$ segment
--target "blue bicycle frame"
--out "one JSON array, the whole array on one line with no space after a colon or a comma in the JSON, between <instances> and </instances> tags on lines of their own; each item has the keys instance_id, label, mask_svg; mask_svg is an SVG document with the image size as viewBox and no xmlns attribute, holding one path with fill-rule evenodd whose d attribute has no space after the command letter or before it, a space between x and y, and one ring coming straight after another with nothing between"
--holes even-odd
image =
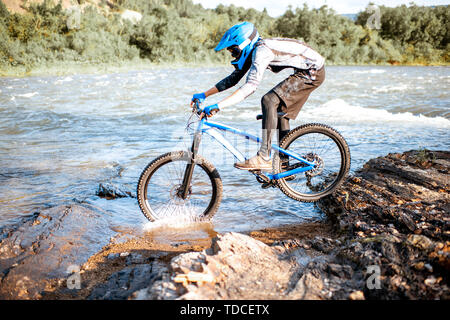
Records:
<instances>
[{"instance_id":1,"label":"blue bicycle frame","mask_svg":"<svg viewBox=\"0 0 450 320\"><path fill-rule=\"evenodd\" d=\"M240 151L239 151L226 140L220 132L214 129L231 132L231 133L243 136L256 142L261 142L260 138L247 133L241 130L222 124L212 121L208 121L206 117L203 117L199 122L196 133L206 133L212 137L222 145L226 149L232 153L239 161L244 161L245 158ZM315 164L305 159L296 153L284 149L272 143L271 148L274 150L289 156L305 164L305 166L282 172L282 173L273 174L267 173L266 176L270 179L276 180L313 169Z\"/></svg>"}]
</instances>

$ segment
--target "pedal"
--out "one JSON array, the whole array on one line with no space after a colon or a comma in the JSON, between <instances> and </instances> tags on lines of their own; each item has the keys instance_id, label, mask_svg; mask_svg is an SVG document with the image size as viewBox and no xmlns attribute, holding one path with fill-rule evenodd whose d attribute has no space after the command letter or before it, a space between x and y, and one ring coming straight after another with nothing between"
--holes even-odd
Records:
<instances>
[{"instance_id":1,"label":"pedal","mask_svg":"<svg viewBox=\"0 0 450 320\"><path fill-rule=\"evenodd\" d=\"M274 188L276 187L276 183L274 183L271 179L271 181L263 183L261 186L263 189L266 189L271 187Z\"/></svg>"},{"instance_id":2,"label":"pedal","mask_svg":"<svg viewBox=\"0 0 450 320\"><path fill-rule=\"evenodd\" d=\"M261 172L261 170L250 170L248 171L255 175L257 181L262 184L269 183L271 180L266 175Z\"/></svg>"},{"instance_id":3,"label":"pedal","mask_svg":"<svg viewBox=\"0 0 450 320\"><path fill-rule=\"evenodd\" d=\"M272 185L272 183L270 182L266 182L261 185L262 189L266 189L271 187Z\"/></svg>"}]
</instances>

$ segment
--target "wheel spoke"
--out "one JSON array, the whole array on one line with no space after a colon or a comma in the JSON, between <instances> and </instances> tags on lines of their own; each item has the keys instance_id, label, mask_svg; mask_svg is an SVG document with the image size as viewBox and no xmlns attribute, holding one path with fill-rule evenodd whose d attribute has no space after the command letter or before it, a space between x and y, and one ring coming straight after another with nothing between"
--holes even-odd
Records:
<instances>
[{"instance_id":1,"label":"wheel spoke","mask_svg":"<svg viewBox=\"0 0 450 320\"><path fill-rule=\"evenodd\" d=\"M180 152L164 155L154 161L154 165L150 164L141 176L138 186L138 198L141 209L150 220L169 218L186 218L196 221L214 213L217 208L221 198L218 194L221 190L221 185L220 178L215 178L212 174L213 170L210 164L208 166L198 163L194 166L194 170L186 199L182 199L178 194L181 187L188 162L187 153ZM217 187L219 182L220 188ZM210 210L214 207L214 211Z\"/></svg>"},{"instance_id":2,"label":"wheel spoke","mask_svg":"<svg viewBox=\"0 0 450 320\"><path fill-rule=\"evenodd\" d=\"M321 197L333 191L346 174L349 168L349 159L348 148L345 141L335 130L323 125L306 125L299 128L287 139L283 143L282 147L287 149L300 155L307 160L315 164L315 168L295 175L289 179L286 178L279 181L280 189L289 196L297 200L306 201L315 201ZM290 168L294 166L301 167L301 162L290 158L289 164ZM278 161L279 166L275 170L281 171L281 165ZM343 158L348 159L347 161L343 162Z\"/></svg>"}]
</instances>

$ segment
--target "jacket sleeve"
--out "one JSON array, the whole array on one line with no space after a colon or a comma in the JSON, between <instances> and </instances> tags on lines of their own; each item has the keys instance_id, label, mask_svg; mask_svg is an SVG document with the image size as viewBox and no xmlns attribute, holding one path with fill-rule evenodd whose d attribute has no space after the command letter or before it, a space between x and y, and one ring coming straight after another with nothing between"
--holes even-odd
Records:
<instances>
[{"instance_id":1,"label":"jacket sleeve","mask_svg":"<svg viewBox=\"0 0 450 320\"><path fill-rule=\"evenodd\" d=\"M250 95L255 92L261 81L263 77L264 72L268 67L270 63L274 58L274 55L271 49L270 49L265 46L259 46L253 53L254 57L252 59L253 61L249 72L247 78L246 83L240 88L246 97Z\"/></svg>"},{"instance_id":2,"label":"jacket sleeve","mask_svg":"<svg viewBox=\"0 0 450 320\"><path fill-rule=\"evenodd\" d=\"M245 62L243 67L242 70L237 70L239 69L234 70L231 74L222 80L218 82L215 86L218 90L220 92L228 89L234 86L240 81L250 68L251 64L251 55L249 55L249 59Z\"/></svg>"},{"instance_id":3,"label":"jacket sleeve","mask_svg":"<svg viewBox=\"0 0 450 320\"><path fill-rule=\"evenodd\" d=\"M247 59L251 61L250 65L246 83L237 90L230 96L224 100L219 103L219 108L221 108L236 104L242 101L256 90L263 76L265 70L273 59L274 55L270 49L264 46L258 46L255 50L252 55L252 59Z\"/></svg>"}]
</instances>

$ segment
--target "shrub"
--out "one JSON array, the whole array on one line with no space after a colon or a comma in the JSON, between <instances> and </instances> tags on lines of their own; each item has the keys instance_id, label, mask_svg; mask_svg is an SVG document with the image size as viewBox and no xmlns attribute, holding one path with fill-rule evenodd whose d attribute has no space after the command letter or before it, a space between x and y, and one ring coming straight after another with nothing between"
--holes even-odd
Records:
<instances>
[{"instance_id":1,"label":"shrub","mask_svg":"<svg viewBox=\"0 0 450 320\"><path fill-rule=\"evenodd\" d=\"M341 64L402 62L407 63L449 63L449 25L450 11L448 6L424 7L403 5L395 8L381 7L381 30L369 30L365 24L371 12L367 9L360 13L356 22L341 16L326 6L316 9L310 9L305 5L294 10L290 8L279 18L271 18L265 10L261 12L240 7L219 5L213 10L193 4L191 0L115 0L115 8L89 6L83 11L78 28L69 28L67 23L70 16L63 8L60 2L45 0L40 3L30 3L25 14L10 14L0 0L0 66L24 65L28 67L55 61L88 61L92 63L113 63L141 58L156 62L227 62L230 58L227 52L216 53L213 49L230 26L245 20L254 23L262 37L289 37L303 40L316 49L331 63ZM144 17L136 24L120 19L120 13L122 9L138 10Z\"/></svg>"}]
</instances>

